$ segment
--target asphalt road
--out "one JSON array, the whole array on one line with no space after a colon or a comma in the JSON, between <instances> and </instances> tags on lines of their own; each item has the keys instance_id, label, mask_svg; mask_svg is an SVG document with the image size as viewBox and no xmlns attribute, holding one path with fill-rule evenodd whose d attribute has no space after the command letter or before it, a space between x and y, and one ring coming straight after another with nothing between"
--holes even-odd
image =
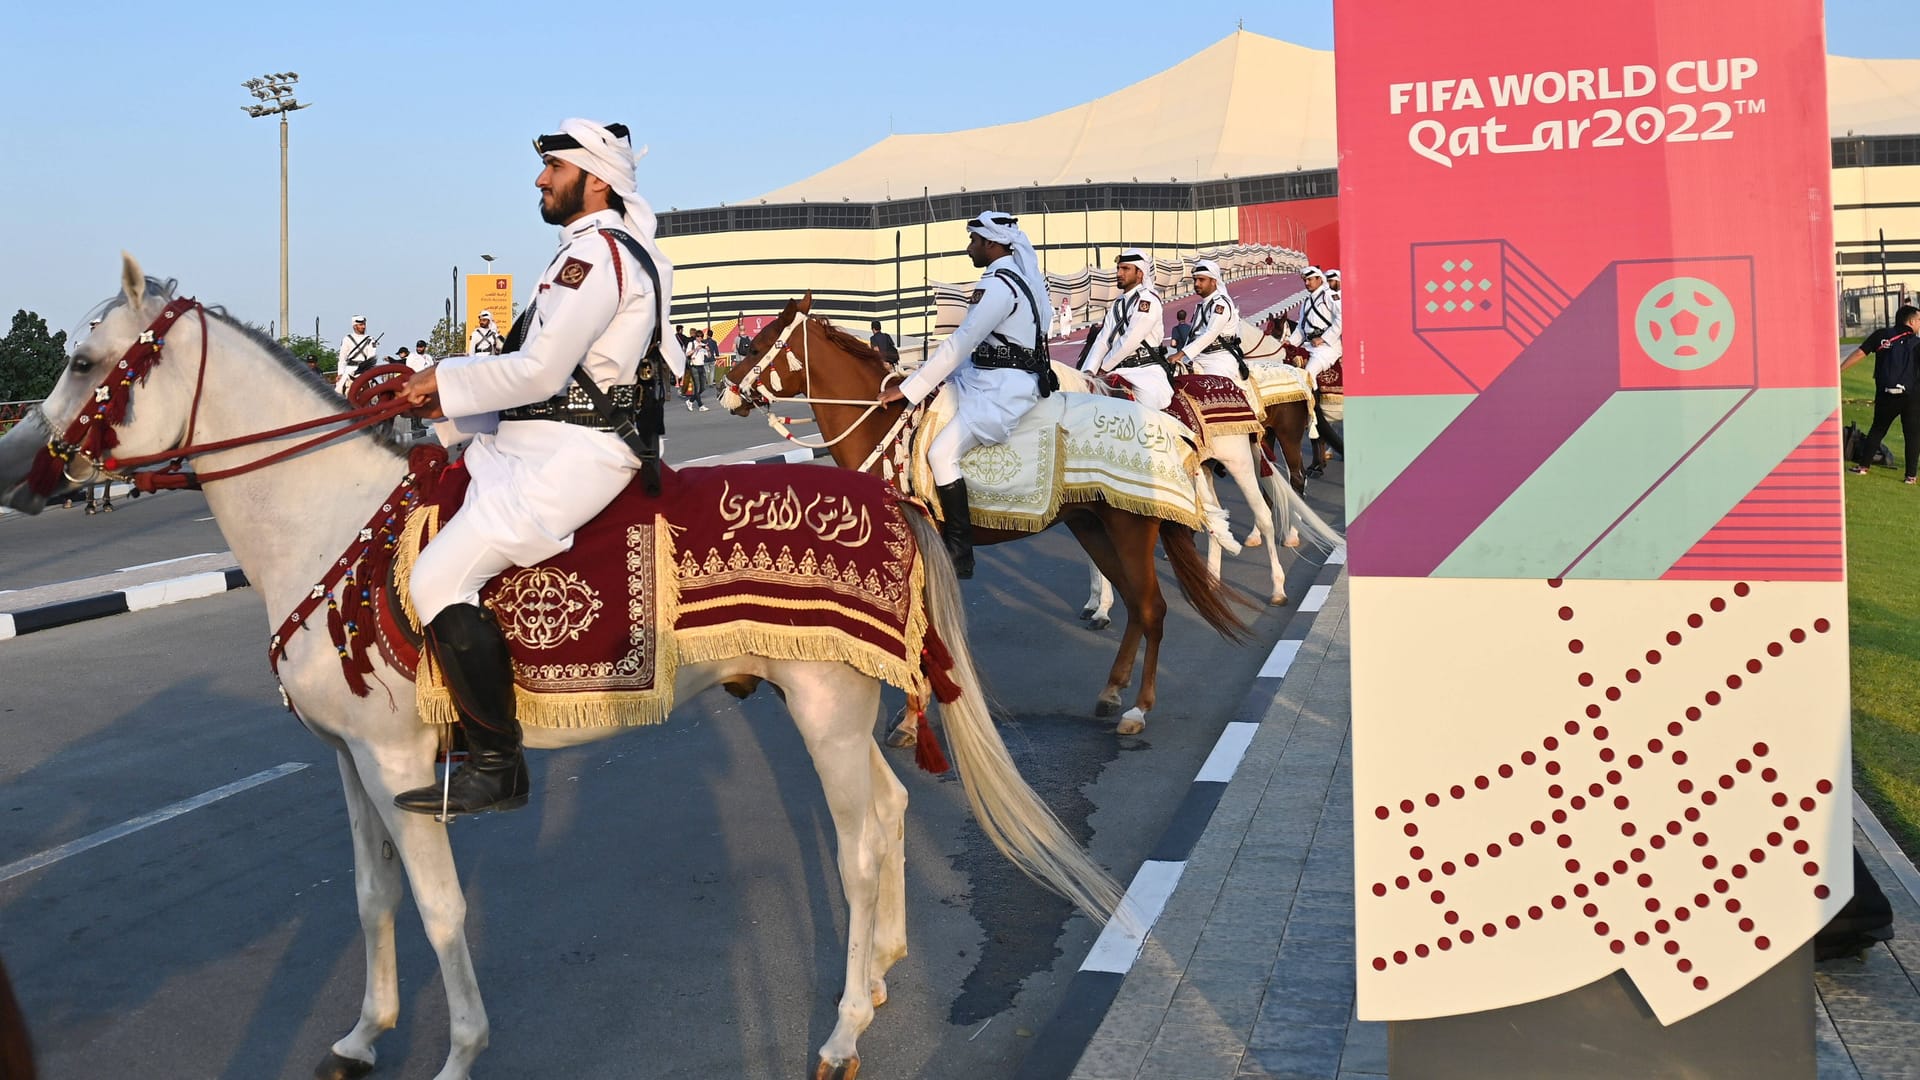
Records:
<instances>
[{"instance_id":1,"label":"asphalt road","mask_svg":"<svg viewBox=\"0 0 1920 1080\"><path fill-rule=\"evenodd\" d=\"M357 1016L362 970L349 845L332 753L281 710L262 653L269 618L251 589L71 626L0 644L0 868L286 763L311 766L0 883L0 943L52 1080L139 1076L249 1080L303 1077ZM463 820L453 827L469 906L468 930L494 1030L479 1077L802 1077L833 1024L845 920L824 800L800 741L770 692L740 703L715 690L683 705L669 724L573 751L534 754L535 802L524 812ZM1089 632L1077 619L1086 575L1070 536L1061 531L982 553L980 576L966 586L973 642L1010 746L1030 781L1123 882L1150 849L1283 625L1285 609L1260 610L1253 644L1231 647L1174 598L1161 673L1161 701L1143 738L1120 740L1089 714L1120 631ZM1094 927L1012 871L973 828L957 783L917 772L907 754L889 752L908 789L908 921L913 952L890 976L891 999L860 1043L868 1078L998 1076L1020 1059L1091 941ZM85 565L116 567L214 549L198 496L171 493L95 519L69 511L0 520L0 589L41 583ZM408 903L399 925L402 1020L381 1042L379 1077L431 1078L446 1055L446 1007L430 950ZM671 416L677 460L766 439L765 429L714 413ZM1265 561L1252 551L1227 565L1228 581L1264 597ZM1339 464L1310 494L1332 520ZM1315 566L1295 559L1289 590L1303 596Z\"/></svg>"}]
</instances>

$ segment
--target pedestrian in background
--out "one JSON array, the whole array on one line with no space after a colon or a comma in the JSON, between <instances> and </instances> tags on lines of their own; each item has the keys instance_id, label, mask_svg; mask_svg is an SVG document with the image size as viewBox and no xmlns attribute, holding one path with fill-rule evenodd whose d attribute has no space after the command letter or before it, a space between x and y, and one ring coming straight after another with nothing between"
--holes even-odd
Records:
<instances>
[{"instance_id":1,"label":"pedestrian in background","mask_svg":"<svg viewBox=\"0 0 1920 1080\"><path fill-rule=\"evenodd\" d=\"M1905 484L1915 484L1920 464L1920 308L1908 304L1898 309L1893 325L1870 334L1840 365L1843 371L1870 354L1875 358L1874 376L1876 388L1871 426L1866 436L1856 442L1852 473L1864 475L1896 418L1900 420L1904 444Z\"/></svg>"},{"instance_id":2,"label":"pedestrian in background","mask_svg":"<svg viewBox=\"0 0 1920 1080\"><path fill-rule=\"evenodd\" d=\"M881 322L874 320L870 325L872 333L870 344L889 367L897 368L900 361L899 351L892 337L883 330Z\"/></svg>"},{"instance_id":3,"label":"pedestrian in background","mask_svg":"<svg viewBox=\"0 0 1920 1080\"><path fill-rule=\"evenodd\" d=\"M1176 350L1183 350L1194 335L1194 327L1188 320L1188 311L1184 308L1176 313L1176 323L1172 330L1171 335L1175 344Z\"/></svg>"}]
</instances>

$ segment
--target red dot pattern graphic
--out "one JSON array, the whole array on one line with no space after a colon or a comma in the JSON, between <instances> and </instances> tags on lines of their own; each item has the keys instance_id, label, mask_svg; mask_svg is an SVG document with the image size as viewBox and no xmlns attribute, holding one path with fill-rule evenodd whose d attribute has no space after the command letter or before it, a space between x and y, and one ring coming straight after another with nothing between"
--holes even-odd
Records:
<instances>
[{"instance_id":1,"label":"red dot pattern graphic","mask_svg":"<svg viewBox=\"0 0 1920 1080\"><path fill-rule=\"evenodd\" d=\"M1803 822L1790 812L1758 837L1743 862L1732 863L1712 884L1712 892L1671 899L1655 896L1656 874L1638 868L1648 859L1647 848L1663 850L1669 836L1679 839L1690 830L1677 819L1660 824L1626 821L1619 826L1622 836L1633 839L1643 827L1650 833L1642 845L1570 886L1579 913L1616 956L1634 949L1658 950L1684 975L1695 967L1673 935L1675 928L1718 905L1758 951L1771 949L1771 941L1752 917L1739 915L1743 903L1733 883L1747 879L1751 866L1764 863L1768 849L1782 849ZM1699 806L1687 806L1682 816L1696 825L1720 797L1751 778L1772 788L1780 781L1777 769L1755 765L1771 753L1764 741L1704 784L1686 776L1677 781L1679 793L1692 795ZM1602 777L1583 785L1548 784L1548 797L1567 806L1551 812L1554 826L1564 826L1572 815L1603 804L1625 813L1633 805L1628 794L1605 795L1628 779L1619 768L1608 768ZM1496 940L1503 927L1511 933L1569 908L1567 895L1556 894L1541 901L1528 902L1481 925L1477 936ZM1617 883L1621 889L1630 885L1642 893L1636 906L1648 921L1628 928L1607 922L1593 890ZM1831 780L1819 779L1813 792L1796 800L1783 791L1774 790L1769 805L1811 814L1835 788ZM1413 957L1422 958L1475 942L1474 929L1413 945ZM1620 673L1620 683L1606 685L1599 695L1607 704L1619 703L1647 674L1635 666ZM1751 677L1765 674L1767 663L1755 655L1722 680L1727 691L1739 692ZM1681 720L1666 722L1665 735L1676 740L1709 715L1698 706L1687 707ZM1488 775L1481 774L1466 782L1446 786L1446 799L1458 802L1492 786ZM1618 755L1607 743L1613 734L1608 726L1595 724L1588 733L1596 744L1595 757L1603 764L1614 764ZM1497 860L1504 851L1522 848L1529 836L1517 830L1483 847L1487 860ZM1561 761L1528 749L1517 760L1556 778L1563 770ZM1403 949L1370 960L1377 972L1408 963L1408 952ZM1698 848L1721 845L1705 828L1694 828L1687 839ZM1690 611L1683 620L1688 631L1707 628L1707 615ZM1574 833L1555 830L1553 842L1561 851L1575 847ZM1660 755L1669 749L1665 740L1655 736L1644 743L1648 755ZM1583 709L1586 720L1598 721L1607 708L1597 699ZM1714 596L1705 609L1716 616L1729 610L1727 597ZM1711 710L1727 699L1718 690L1707 690L1700 699ZM1553 613L1563 623L1577 622L1576 608L1563 604ZM1682 648L1688 637L1677 628L1664 634L1669 647ZM1773 640L1764 649L1769 659L1784 657L1789 645ZM1579 858L1564 859L1565 874L1576 879L1584 874ZM1806 629L1795 626L1784 636L1795 646L1809 640ZM1624 760L1629 772L1642 770L1648 760L1633 752ZM1574 681L1585 690L1599 681L1592 671L1580 671ZM1512 763L1502 762L1494 771L1503 782L1518 775ZM1411 798L1398 802L1401 815L1416 816L1421 807ZM1820 875L1819 863L1805 858L1798 868L1809 878ZM1466 851L1459 859L1469 869L1480 865L1481 851ZM1526 831L1537 838L1549 832L1545 821L1533 820ZM1438 792L1428 792L1422 800L1428 809L1439 808L1444 801ZM1677 769L1689 762L1685 750L1673 749L1669 759ZM1377 820L1390 821L1395 811L1384 803L1373 810ZM1567 641L1568 653L1579 656L1587 648L1582 638ZM1717 855L1703 854L1700 865L1712 872L1720 867ZM1811 623L1814 634L1828 634L1832 624L1822 617ZM1659 649L1645 652L1647 666L1658 666L1665 657ZM1790 843L1796 857L1804 857L1811 845L1798 838ZM1740 581L1730 591L1738 599L1752 594L1751 585ZM1691 979L1694 989L1705 992L1712 983L1703 973ZM1569 718L1561 727L1567 735L1579 735L1583 725ZM1541 749L1550 754L1560 749L1558 737L1543 738ZM1449 928L1459 923L1460 913L1448 908L1442 919ZM1436 888L1429 896L1434 905L1445 907L1447 895ZM1393 890L1406 891L1413 884L1404 875L1394 880ZM1376 898L1391 893L1384 881L1370 887ZM1812 888L1816 898L1826 899L1831 891L1823 883ZM1457 870L1452 860L1442 863L1442 874L1452 876ZM1417 835L1416 823L1404 822L1406 836ZM1421 871L1421 882L1431 880L1431 871ZM1424 854L1416 847L1410 856L1417 861ZM1547 585L1557 589L1564 583L1554 578Z\"/></svg>"}]
</instances>

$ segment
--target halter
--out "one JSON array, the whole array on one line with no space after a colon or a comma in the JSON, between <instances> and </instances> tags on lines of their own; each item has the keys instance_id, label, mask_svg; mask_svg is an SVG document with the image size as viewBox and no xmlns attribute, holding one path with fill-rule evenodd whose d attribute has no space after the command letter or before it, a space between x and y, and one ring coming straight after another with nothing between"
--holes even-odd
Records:
<instances>
[{"instance_id":1,"label":"halter","mask_svg":"<svg viewBox=\"0 0 1920 1080\"><path fill-rule=\"evenodd\" d=\"M195 444L193 438L205 385L208 348L206 308L191 296L172 300L123 353L104 382L92 391L92 402L38 454L26 480L29 489L45 498L55 491L61 476L72 483L88 483L103 476L131 481L139 491L200 488L203 484L257 470L402 414L412 407L398 395L384 402L374 400L373 388L404 369L404 365L382 365L362 373L351 382L348 399L362 403L353 409L231 439ZM109 454L119 441L116 429L125 421L135 385L144 385L162 359L167 332L189 311L199 319L202 340L194 393L181 445L160 453L121 458ZM347 421L345 425L243 465L205 473L183 471L186 461L195 456L275 440L289 435ZM50 431L55 425L44 401L38 407ZM82 475L74 475L75 461L84 462ZM143 467L165 462L162 468L143 471Z\"/></svg>"},{"instance_id":2,"label":"halter","mask_svg":"<svg viewBox=\"0 0 1920 1080\"><path fill-rule=\"evenodd\" d=\"M794 316L782 330L772 347L738 381L728 376L722 394L722 406L730 410L741 404L766 409L768 426L786 440L811 450L828 449L845 439L885 405L880 400L819 398L803 394L777 398L798 404L864 406L864 411L840 435L814 444L792 433L791 424L805 421L776 414L772 401L784 390L775 361L785 354L787 371L800 373L811 387L810 346L804 327L809 313L796 309ZM885 458L882 475L891 482L895 477L895 462L886 455L907 429L920 407L909 405L855 470L866 473ZM797 356L789 343L794 332L800 332L800 346ZM772 395L762 393L761 378L765 378ZM881 382L882 389L898 374L890 373Z\"/></svg>"}]
</instances>

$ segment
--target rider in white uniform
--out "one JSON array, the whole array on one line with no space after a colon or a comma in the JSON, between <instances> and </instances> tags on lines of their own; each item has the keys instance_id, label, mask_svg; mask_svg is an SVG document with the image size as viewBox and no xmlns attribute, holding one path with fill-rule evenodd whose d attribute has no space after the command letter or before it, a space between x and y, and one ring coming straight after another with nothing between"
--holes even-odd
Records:
<instances>
[{"instance_id":1,"label":"rider in white uniform","mask_svg":"<svg viewBox=\"0 0 1920 1080\"><path fill-rule=\"evenodd\" d=\"M1339 311L1327 286L1324 273L1316 266L1309 266L1301 272L1310 292L1301 305L1295 327L1289 337L1289 343L1297 346L1304 345L1309 354L1305 367L1308 374L1316 378L1342 357Z\"/></svg>"},{"instance_id":2,"label":"rider in white uniform","mask_svg":"<svg viewBox=\"0 0 1920 1080\"><path fill-rule=\"evenodd\" d=\"M366 368L377 362L375 341L366 333L366 316L357 314L352 321L352 329L342 339L338 355L335 386L336 392L345 395L354 377Z\"/></svg>"},{"instance_id":3,"label":"rider in white uniform","mask_svg":"<svg viewBox=\"0 0 1920 1080\"><path fill-rule=\"evenodd\" d=\"M571 383L578 368L621 409L634 410L643 396L638 371L654 346L676 377L685 360L671 335L660 335L656 295L671 296L671 266L653 243L655 216L634 188L635 156L625 127L575 119L534 142L544 165L538 181L543 219L560 227L560 250L541 277L537 295L503 354L451 357L409 379L404 394L431 415L444 412L460 434L473 436L463 460L472 478L464 503L420 554L409 582L414 603L466 727L469 757L451 779L446 805L454 812L512 808L524 802L529 787L515 708L511 660L503 633L478 602L482 586L509 567L533 565L571 547L574 533L625 489L643 461L601 418L584 391ZM435 814L443 803L438 785L401 793L395 802L404 809ZM658 274L657 284L620 234L648 254Z\"/></svg>"},{"instance_id":4,"label":"rider in white uniform","mask_svg":"<svg viewBox=\"0 0 1920 1080\"><path fill-rule=\"evenodd\" d=\"M1137 249L1126 249L1116 261L1116 274L1122 293L1111 304L1098 338L1092 343L1082 369L1097 377L1115 373L1128 385L1137 401L1151 409L1164 410L1172 403L1172 389L1161 350L1164 328L1159 298L1148 276L1149 262L1145 254Z\"/></svg>"},{"instance_id":5,"label":"rider in white uniform","mask_svg":"<svg viewBox=\"0 0 1920 1080\"><path fill-rule=\"evenodd\" d=\"M968 254L975 267L986 271L970 295L968 312L960 325L913 375L882 393L882 403L923 401L945 380L956 395L956 417L929 446L928 456L943 517L943 537L959 577L973 576L972 537L968 493L959 461L971 448L1005 442L1018 420L1052 389L1052 372L1038 349L1051 318L1050 293L1030 240L1011 215L989 210L968 224Z\"/></svg>"},{"instance_id":6,"label":"rider in white uniform","mask_svg":"<svg viewBox=\"0 0 1920 1080\"><path fill-rule=\"evenodd\" d=\"M1241 333L1240 318L1236 305L1223 284L1218 266L1210 260L1201 260L1195 263L1192 275L1196 292L1200 298L1193 333L1186 345L1168 358L1171 363L1188 363L1199 373L1223 377L1244 385L1241 359L1236 353Z\"/></svg>"}]
</instances>

